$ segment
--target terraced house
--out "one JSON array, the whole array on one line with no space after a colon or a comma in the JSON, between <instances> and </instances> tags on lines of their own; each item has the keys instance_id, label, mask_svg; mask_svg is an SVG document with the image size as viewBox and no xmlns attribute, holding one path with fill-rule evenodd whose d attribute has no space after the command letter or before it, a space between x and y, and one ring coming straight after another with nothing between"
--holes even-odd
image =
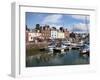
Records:
<instances>
[{"instance_id":1,"label":"terraced house","mask_svg":"<svg viewBox=\"0 0 100 80\"><path fill-rule=\"evenodd\" d=\"M31 42L35 40L37 38L41 38L41 33L37 32L28 32L28 37L27 37L29 42Z\"/></svg>"},{"instance_id":2,"label":"terraced house","mask_svg":"<svg viewBox=\"0 0 100 80\"><path fill-rule=\"evenodd\" d=\"M51 39L57 39L57 29L53 27L52 26L51 33Z\"/></svg>"},{"instance_id":3,"label":"terraced house","mask_svg":"<svg viewBox=\"0 0 100 80\"><path fill-rule=\"evenodd\" d=\"M60 39L64 39L65 37L64 32L63 32L59 30L57 33L57 38Z\"/></svg>"},{"instance_id":4,"label":"terraced house","mask_svg":"<svg viewBox=\"0 0 100 80\"><path fill-rule=\"evenodd\" d=\"M41 28L41 34L44 40L46 40L50 39L51 35L51 30L49 26L50 25L46 25L42 27Z\"/></svg>"}]
</instances>

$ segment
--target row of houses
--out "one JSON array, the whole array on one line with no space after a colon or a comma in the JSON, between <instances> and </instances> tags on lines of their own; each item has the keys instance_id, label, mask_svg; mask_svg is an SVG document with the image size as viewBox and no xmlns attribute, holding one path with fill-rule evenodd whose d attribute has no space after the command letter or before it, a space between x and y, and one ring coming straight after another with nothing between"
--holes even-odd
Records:
<instances>
[{"instance_id":1,"label":"row of houses","mask_svg":"<svg viewBox=\"0 0 100 80\"><path fill-rule=\"evenodd\" d=\"M69 31L66 29L60 30L55 28L51 28L47 26L44 26L43 28L42 26L40 30L35 30L27 31L26 29L26 41L32 41L37 38L44 40L53 39L63 39L69 37Z\"/></svg>"}]
</instances>

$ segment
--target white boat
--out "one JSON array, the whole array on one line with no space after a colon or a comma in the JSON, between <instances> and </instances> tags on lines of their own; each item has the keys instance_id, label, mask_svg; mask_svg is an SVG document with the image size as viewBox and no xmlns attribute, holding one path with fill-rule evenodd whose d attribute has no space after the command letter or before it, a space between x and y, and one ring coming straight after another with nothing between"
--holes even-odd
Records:
<instances>
[{"instance_id":1,"label":"white boat","mask_svg":"<svg viewBox=\"0 0 100 80\"><path fill-rule=\"evenodd\" d=\"M53 52L53 50L55 47L55 45L52 45L48 46L49 51L52 52Z\"/></svg>"},{"instance_id":2,"label":"white boat","mask_svg":"<svg viewBox=\"0 0 100 80\"><path fill-rule=\"evenodd\" d=\"M89 51L89 46L85 44L85 45L82 51L84 53Z\"/></svg>"},{"instance_id":3,"label":"white boat","mask_svg":"<svg viewBox=\"0 0 100 80\"><path fill-rule=\"evenodd\" d=\"M67 45L71 45L71 42L69 41L68 40L67 42L63 44Z\"/></svg>"},{"instance_id":4,"label":"white boat","mask_svg":"<svg viewBox=\"0 0 100 80\"><path fill-rule=\"evenodd\" d=\"M67 46L63 44L62 43L61 48L66 48Z\"/></svg>"}]
</instances>

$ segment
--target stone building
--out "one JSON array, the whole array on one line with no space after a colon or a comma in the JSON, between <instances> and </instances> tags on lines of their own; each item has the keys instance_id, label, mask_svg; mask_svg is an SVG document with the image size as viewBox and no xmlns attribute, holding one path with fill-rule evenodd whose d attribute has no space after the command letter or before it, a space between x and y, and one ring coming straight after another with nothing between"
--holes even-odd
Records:
<instances>
[{"instance_id":1,"label":"stone building","mask_svg":"<svg viewBox=\"0 0 100 80\"><path fill-rule=\"evenodd\" d=\"M52 28L51 31L51 39L57 39L57 30L54 28Z\"/></svg>"},{"instance_id":2,"label":"stone building","mask_svg":"<svg viewBox=\"0 0 100 80\"><path fill-rule=\"evenodd\" d=\"M65 38L69 38L70 33L69 32L67 29L64 29L64 36Z\"/></svg>"},{"instance_id":3,"label":"stone building","mask_svg":"<svg viewBox=\"0 0 100 80\"><path fill-rule=\"evenodd\" d=\"M41 28L41 34L44 39L45 40L46 40L50 39L51 35L51 30L49 26L50 25L46 25L42 27Z\"/></svg>"}]
</instances>

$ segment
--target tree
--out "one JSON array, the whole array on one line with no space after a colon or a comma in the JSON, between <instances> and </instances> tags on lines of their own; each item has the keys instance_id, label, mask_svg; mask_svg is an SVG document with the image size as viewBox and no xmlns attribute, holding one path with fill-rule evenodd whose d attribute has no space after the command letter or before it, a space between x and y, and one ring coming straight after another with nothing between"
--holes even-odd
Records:
<instances>
[{"instance_id":1,"label":"tree","mask_svg":"<svg viewBox=\"0 0 100 80\"><path fill-rule=\"evenodd\" d=\"M26 30L28 30L27 24L26 26Z\"/></svg>"},{"instance_id":2,"label":"tree","mask_svg":"<svg viewBox=\"0 0 100 80\"><path fill-rule=\"evenodd\" d=\"M58 28L61 30L59 31L64 31L64 28L62 27Z\"/></svg>"},{"instance_id":3,"label":"tree","mask_svg":"<svg viewBox=\"0 0 100 80\"><path fill-rule=\"evenodd\" d=\"M70 37L73 38L75 38L75 33L71 32L73 33L70 33Z\"/></svg>"},{"instance_id":4,"label":"tree","mask_svg":"<svg viewBox=\"0 0 100 80\"><path fill-rule=\"evenodd\" d=\"M50 26L49 25L45 25L45 27L49 28Z\"/></svg>"},{"instance_id":5,"label":"tree","mask_svg":"<svg viewBox=\"0 0 100 80\"><path fill-rule=\"evenodd\" d=\"M26 31L30 31L30 30L27 26L26 24Z\"/></svg>"},{"instance_id":6,"label":"tree","mask_svg":"<svg viewBox=\"0 0 100 80\"><path fill-rule=\"evenodd\" d=\"M43 26L43 30L45 30L45 26Z\"/></svg>"},{"instance_id":7,"label":"tree","mask_svg":"<svg viewBox=\"0 0 100 80\"><path fill-rule=\"evenodd\" d=\"M56 27L51 27L55 30L56 30Z\"/></svg>"},{"instance_id":8,"label":"tree","mask_svg":"<svg viewBox=\"0 0 100 80\"><path fill-rule=\"evenodd\" d=\"M40 24L36 24L36 30L39 30L40 28Z\"/></svg>"}]
</instances>

